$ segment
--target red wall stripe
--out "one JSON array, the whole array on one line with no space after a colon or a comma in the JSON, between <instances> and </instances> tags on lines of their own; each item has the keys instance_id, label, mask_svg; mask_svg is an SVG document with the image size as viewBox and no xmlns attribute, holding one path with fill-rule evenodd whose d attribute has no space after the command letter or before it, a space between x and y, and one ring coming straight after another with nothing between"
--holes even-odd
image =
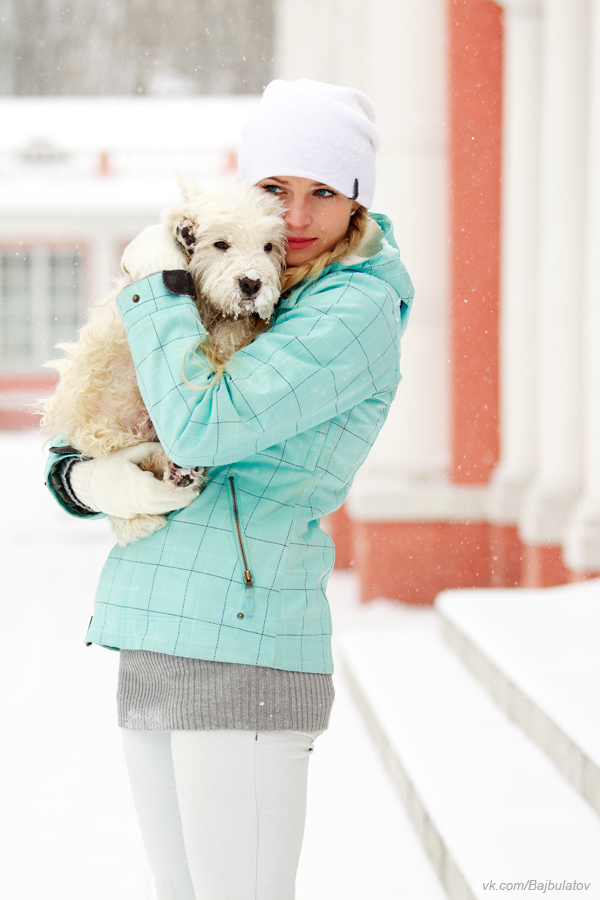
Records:
<instances>
[{"instance_id":1,"label":"red wall stripe","mask_svg":"<svg viewBox=\"0 0 600 900\"><path fill-rule=\"evenodd\" d=\"M499 260L502 109L502 9L491 0L448 0L450 181L451 199L450 216L451 394L451 480L464 483L486 483L499 458L498 394L499 362L498 355Z\"/></svg>"}]
</instances>

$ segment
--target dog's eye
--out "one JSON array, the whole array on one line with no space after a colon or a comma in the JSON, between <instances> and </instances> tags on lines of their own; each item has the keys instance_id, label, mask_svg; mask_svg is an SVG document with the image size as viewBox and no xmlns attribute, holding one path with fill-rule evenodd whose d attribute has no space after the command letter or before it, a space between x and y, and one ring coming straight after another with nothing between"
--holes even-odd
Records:
<instances>
[{"instance_id":1,"label":"dog's eye","mask_svg":"<svg viewBox=\"0 0 600 900\"><path fill-rule=\"evenodd\" d=\"M216 241L213 246L218 249L224 251L228 250L230 245L227 242L223 241Z\"/></svg>"},{"instance_id":2,"label":"dog's eye","mask_svg":"<svg viewBox=\"0 0 600 900\"><path fill-rule=\"evenodd\" d=\"M264 251L267 253L271 252L273 248L273 246L271 243L267 243L264 247Z\"/></svg>"}]
</instances>

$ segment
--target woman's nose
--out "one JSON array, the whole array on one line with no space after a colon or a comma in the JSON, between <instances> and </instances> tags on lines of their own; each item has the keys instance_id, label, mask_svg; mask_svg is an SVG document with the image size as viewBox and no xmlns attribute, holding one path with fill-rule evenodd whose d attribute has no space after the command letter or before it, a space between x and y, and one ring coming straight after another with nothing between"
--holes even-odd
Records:
<instances>
[{"instance_id":1,"label":"woman's nose","mask_svg":"<svg viewBox=\"0 0 600 900\"><path fill-rule=\"evenodd\" d=\"M284 218L289 229L296 229L305 227L310 223L311 219L309 210L306 204L301 200L292 200L288 203Z\"/></svg>"}]
</instances>

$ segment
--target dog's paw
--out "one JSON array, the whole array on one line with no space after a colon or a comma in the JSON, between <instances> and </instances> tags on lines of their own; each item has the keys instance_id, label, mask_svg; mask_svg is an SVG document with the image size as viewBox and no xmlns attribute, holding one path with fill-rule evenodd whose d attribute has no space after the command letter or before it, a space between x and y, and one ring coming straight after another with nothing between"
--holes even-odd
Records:
<instances>
[{"instance_id":1,"label":"dog's paw","mask_svg":"<svg viewBox=\"0 0 600 900\"><path fill-rule=\"evenodd\" d=\"M206 481L204 467L187 468L181 467L169 460L163 476L163 480L168 481L178 487L186 487L193 486L202 487Z\"/></svg>"},{"instance_id":2,"label":"dog's paw","mask_svg":"<svg viewBox=\"0 0 600 900\"><path fill-rule=\"evenodd\" d=\"M184 217L174 224L174 236L177 243L183 253L189 258L192 256L196 241L196 222L186 217Z\"/></svg>"}]
</instances>

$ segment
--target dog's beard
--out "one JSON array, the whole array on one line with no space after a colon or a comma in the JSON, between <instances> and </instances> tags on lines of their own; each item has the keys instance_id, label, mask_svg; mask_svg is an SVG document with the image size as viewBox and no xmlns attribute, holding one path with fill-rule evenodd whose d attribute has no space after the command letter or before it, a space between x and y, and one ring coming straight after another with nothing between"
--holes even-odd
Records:
<instances>
[{"instance_id":1,"label":"dog's beard","mask_svg":"<svg viewBox=\"0 0 600 900\"><path fill-rule=\"evenodd\" d=\"M264 286L258 296L252 300L254 309L260 318L267 322L271 318L278 295L270 286Z\"/></svg>"}]
</instances>

